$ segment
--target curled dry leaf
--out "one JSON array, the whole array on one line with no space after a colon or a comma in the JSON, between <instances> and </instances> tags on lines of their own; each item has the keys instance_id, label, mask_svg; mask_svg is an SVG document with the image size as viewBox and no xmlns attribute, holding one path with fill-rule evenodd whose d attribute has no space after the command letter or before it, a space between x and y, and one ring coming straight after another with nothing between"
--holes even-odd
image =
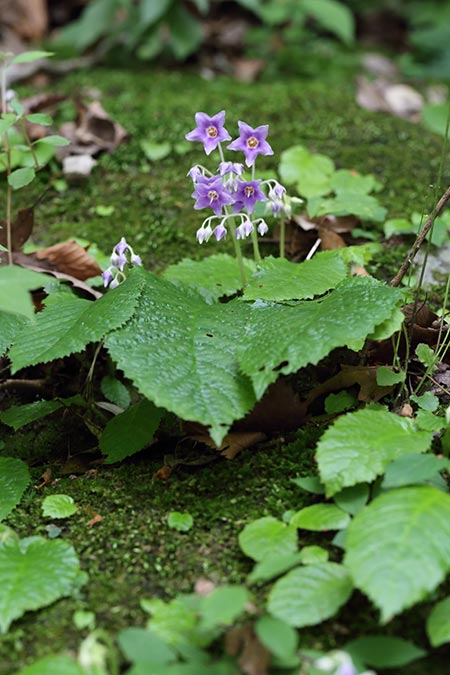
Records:
<instances>
[{"instance_id":1,"label":"curled dry leaf","mask_svg":"<svg viewBox=\"0 0 450 675\"><path fill-rule=\"evenodd\" d=\"M11 247L12 251L19 251L32 233L34 225L34 208L25 208L17 211L17 216L11 227ZM0 244L6 247L7 245L6 230L6 222L3 220L0 221Z\"/></svg>"},{"instance_id":2,"label":"curled dry leaf","mask_svg":"<svg viewBox=\"0 0 450 675\"><path fill-rule=\"evenodd\" d=\"M82 281L97 276L101 274L101 269L96 261L89 254L87 250L73 240L61 243L49 247L38 250L35 254L38 260L45 260L55 267L58 271Z\"/></svg>"},{"instance_id":3,"label":"curled dry leaf","mask_svg":"<svg viewBox=\"0 0 450 675\"><path fill-rule=\"evenodd\" d=\"M354 385L359 385L360 389L358 396L358 400L365 402L376 402L392 391L395 386L381 386L377 384L377 372L378 366L356 366L342 365L340 372L336 375L317 386L312 389L309 394L307 400L308 408L318 397L331 392L346 389Z\"/></svg>"},{"instance_id":4,"label":"curled dry leaf","mask_svg":"<svg viewBox=\"0 0 450 675\"><path fill-rule=\"evenodd\" d=\"M111 118L98 101L94 101L88 105L78 102L78 116L76 122L69 122L62 125L58 132L70 141L70 145L58 149L58 153L61 158L74 154L95 155L102 151L112 151L128 137L126 130Z\"/></svg>"}]
</instances>

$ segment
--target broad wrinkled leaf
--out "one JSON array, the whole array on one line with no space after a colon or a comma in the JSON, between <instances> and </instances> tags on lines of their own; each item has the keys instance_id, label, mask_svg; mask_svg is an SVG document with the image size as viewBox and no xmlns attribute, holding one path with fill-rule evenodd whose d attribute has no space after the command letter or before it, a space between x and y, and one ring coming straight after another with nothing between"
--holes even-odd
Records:
<instances>
[{"instance_id":1,"label":"broad wrinkled leaf","mask_svg":"<svg viewBox=\"0 0 450 675\"><path fill-rule=\"evenodd\" d=\"M356 586L366 594L380 610L382 621L386 622L394 616L422 599L439 585L450 568L450 496L433 487L424 486L405 488L391 491L377 498L368 506L356 515L349 527L346 539L346 551L345 564L351 573Z\"/></svg>"},{"instance_id":2,"label":"broad wrinkled leaf","mask_svg":"<svg viewBox=\"0 0 450 675\"><path fill-rule=\"evenodd\" d=\"M50 495L45 498L42 504L42 509L44 517L57 518L66 518L76 513L78 509L72 497L64 494L58 494L54 495Z\"/></svg>"},{"instance_id":3,"label":"broad wrinkled leaf","mask_svg":"<svg viewBox=\"0 0 450 675\"><path fill-rule=\"evenodd\" d=\"M8 182L11 187L15 190L19 189L29 184L34 179L35 175L35 169L31 167L27 167L25 168L20 168L13 171L8 177Z\"/></svg>"},{"instance_id":4,"label":"broad wrinkled leaf","mask_svg":"<svg viewBox=\"0 0 450 675\"><path fill-rule=\"evenodd\" d=\"M27 466L24 462L17 458L9 457L0 457L0 521L7 517L19 502L30 480L30 474Z\"/></svg>"},{"instance_id":5,"label":"broad wrinkled leaf","mask_svg":"<svg viewBox=\"0 0 450 675\"><path fill-rule=\"evenodd\" d=\"M433 608L427 620L426 627L427 634L433 647L437 647L443 644L450 642L450 597L448 597L437 603Z\"/></svg>"},{"instance_id":6,"label":"broad wrinkled leaf","mask_svg":"<svg viewBox=\"0 0 450 675\"><path fill-rule=\"evenodd\" d=\"M189 513L184 513L176 511L173 511L168 514L167 523L170 528L182 532L187 532L192 528L193 524L193 516Z\"/></svg>"},{"instance_id":7,"label":"broad wrinkled leaf","mask_svg":"<svg viewBox=\"0 0 450 675\"><path fill-rule=\"evenodd\" d=\"M287 623L275 617L264 615L258 619L255 625L255 631L259 639L265 646L270 651L278 657L282 659L290 656L294 656L298 645L298 633Z\"/></svg>"},{"instance_id":8,"label":"broad wrinkled leaf","mask_svg":"<svg viewBox=\"0 0 450 675\"><path fill-rule=\"evenodd\" d=\"M122 631L118 637L118 643L126 657L130 662L140 664L144 666L163 665L175 661L177 657L174 651L157 635L146 629L135 627L131 627Z\"/></svg>"},{"instance_id":9,"label":"broad wrinkled leaf","mask_svg":"<svg viewBox=\"0 0 450 675\"><path fill-rule=\"evenodd\" d=\"M334 496L334 500L337 505L341 509L352 515L354 515L362 509L366 504L369 498L369 485L362 483L349 487L345 488Z\"/></svg>"},{"instance_id":10,"label":"broad wrinkled leaf","mask_svg":"<svg viewBox=\"0 0 450 675\"><path fill-rule=\"evenodd\" d=\"M356 193L368 194L378 187L380 187L380 185L372 174L364 175L357 172L344 169L340 169L334 173L330 180L330 186L336 194L349 192Z\"/></svg>"},{"instance_id":11,"label":"broad wrinkled leaf","mask_svg":"<svg viewBox=\"0 0 450 675\"><path fill-rule=\"evenodd\" d=\"M17 430L30 423L49 415L64 406L64 402L57 400L43 400L18 406L12 406L4 411L0 412L0 421L10 426L15 430Z\"/></svg>"},{"instance_id":12,"label":"broad wrinkled leaf","mask_svg":"<svg viewBox=\"0 0 450 675\"><path fill-rule=\"evenodd\" d=\"M413 643L397 637L381 636L365 636L353 640L345 645L344 649L355 659L357 659L368 666L379 668L392 668L406 665L417 659L424 657L427 653L422 649L416 647Z\"/></svg>"},{"instance_id":13,"label":"broad wrinkled leaf","mask_svg":"<svg viewBox=\"0 0 450 675\"><path fill-rule=\"evenodd\" d=\"M11 623L29 610L34 610L48 605L61 597L69 595L77 588L84 579L84 575L80 572L78 559L72 546L61 540L48 541L39 537L31 537L21 540L13 535L0 542L0 632L6 633Z\"/></svg>"},{"instance_id":14,"label":"broad wrinkled leaf","mask_svg":"<svg viewBox=\"0 0 450 675\"><path fill-rule=\"evenodd\" d=\"M159 20L167 11L172 3L172 0L142 0L140 7L140 18L144 26L148 26Z\"/></svg>"},{"instance_id":15,"label":"broad wrinkled leaf","mask_svg":"<svg viewBox=\"0 0 450 675\"><path fill-rule=\"evenodd\" d=\"M300 553L300 557L302 564L307 565L320 563L328 561L329 555L328 551L322 547L313 545L302 547Z\"/></svg>"},{"instance_id":16,"label":"broad wrinkled leaf","mask_svg":"<svg viewBox=\"0 0 450 675\"><path fill-rule=\"evenodd\" d=\"M332 504L315 504L302 509L293 515L290 521L290 525L302 529L314 531L323 531L345 529L348 525L350 521L349 514Z\"/></svg>"},{"instance_id":17,"label":"broad wrinkled leaf","mask_svg":"<svg viewBox=\"0 0 450 675\"><path fill-rule=\"evenodd\" d=\"M26 318L18 314L12 314L7 312L0 311L0 356L3 356L4 354L13 342L17 334L19 334L23 328L26 322ZM0 286L1 288L1 281Z\"/></svg>"},{"instance_id":18,"label":"broad wrinkled leaf","mask_svg":"<svg viewBox=\"0 0 450 675\"><path fill-rule=\"evenodd\" d=\"M337 216L352 215L356 216L362 220L369 220L377 222L383 222L387 213L387 209L381 206L379 202L374 196L365 194L358 192L341 192L333 198L318 198L308 203L309 212L311 216L318 216L332 214Z\"/></svg>"},{"instance_id":19,"label":"broad wrinkled leaf","mask_svg":"<svg viewBox=\"0 0 450 675\"><path fill-rule=\"evenodd\" d=\"M244 294L245 299L254 300L259 298L263 300L278 301L293 299L308 299L322 294L338 285L347 275L347 267L339 251L326 251L317 254L310 260L297 264L284 259L268 257L264 259L250 278Z\"/></svg>"},{"instance_id":20,"label":"broad wrinkled leaf","mask_svg":"<svg viewBox=\"0 0 450 675\"><path fill-rule=\"evenodd\" d=\"M236 357L236 344L239 339L242 319L247 309L243 304L209 305L197 294L180 288L169 282L158 279L145 271L139 270L145 282L145 288L139 300L135 315L121 328L109 335L105 341L105 345L118 365L140 390L143 394L157 405L173 412L183 419L210 426L211 437L219 446L233 420L243 417L252 407L256 400L249 378L240 373Z\"/></svg>"},{"instance_id":21,"label":"broad wrinkled leaf","mask_svg":"<svg viewBox=\"0 0 450 675\"><path fill-rule=\"evenodd\" d=\"M318 443L316 456L321 480L326 486L326 495L330 496L346 487L365 482L370 482L383 472L389 463L402 455L412 452L419 453L424 452L429 448L432 438L432 432L419 430L414 421L383 410L374 410L364 409L341 417L325 432Z\"/></svg>"},{"instance_id":22,"label":"broad wrinkled leaf","mask_svg":"<svg viewBox=\"0 0 450 675\"><path fill-rule=\"evenodd\" d=\"M387 468L382 483L382 488L389 489L423 483L429 480L441 471L446 470L448 471L450 467L450 461L446 458L437 456L433 454L418 454L408 453L392 462Z\"/></svg>"},{"instance_id":23,"label":"broad wrinkled leaf","mask_svg":"<svg viewBox=\"0 0 450 675\"><path fill-rule=\"evenodd\" d=\"M294 569L275 583L269 595L268 604L268 612L292 626L299 627L319 624L324 620L334 615L349 598L353 589L352 581L346 569L341 565L329 562L325 562L315 565L310 565Z\"/></svg>"},{"instance_id":24,"label":"broad wrinkled leaf","mask_svg":"<svg viewBox=\"0 0 450 675\"><path fill-rule=\"evenodd\" d=\"M251 583L265 582L275 578L295 567L304 561L301 552L297 552L278 553L273 549L261 561L257 563L248 577L248 582Z\"/></svg>"},{"instance_id":25,"label":"broad wrinkled leaf","mask_svg":"<svg viewBox=\"0 0 450 675\"><path fill-rule=\"evenodd\" d=\"M202 616L201 625L205 628L209 628L219 626L231 625L244 611L245 606L249 598L249 594L245 587L239 586L226 585L215 589L209 594L203 597L199 608Z\"/></svg>"},{"instance_id":26,"label":"broad wrinkled leaf","mask_svg":"<svg viewBox=\"0 0 450 675\"><path fill-rule=\"evenodd\" d=\"M251 378L257 397L261 396L269 384L276 380L280 373L290 374L309 364L315 364L336 347L348 345L351 340L364 340L367 335L392 315L401 299L401 292L369 278L352 278L344 281L333 291L323 298L313 301L303 301L288 306L273 304L259 300L250 305L245 332L239 340L239 361L242 371Z\"/></svg>"},{"instance_id":27,"label":"broad wrinkled leaf","mask_svg":"<svg viewBox=\"0 0 450 675\"><path fill-rule=\"evenodd\" d=\"M129 407L131 400L130 394L126 386L122 382L111 375L103 377L100 384L102 394L111 402L124 409Z\"/></svg>"},{"instance_id":28,"label":"broad wrinkled leaf","mask_svg":"<svg viewBox=\"0 0 450 675\"><path fill-rule=\"evenodd\" d=\"M89 342L98 341L109 331L123 324L132 313L143 285L143 280L137 275L131 274L129 279L119 287L106 293L102 298L94 302L82 299L66 294L60 294L52 297L44 311L38 313L32 332L27 328L18 335L10 352L13 373L26 366L47 362L82 350Z\"/></svg>"},{"instance_id":29,"label":"broad wrinkled leaf","mask_svg":"<svg viewBox=\"0 0 450 675\"><path fill-rule=\"evenodd\" d=\"M214 254L200 261L185 259L179 263L170 266L165 270L163 277L168 280L195 288L207 302L212 302L223 296L234 295L242 286L238 265L235 257L225 254ZM255 263L251 260L244 259L244 266L249 277L256 268Z\"/></svg>"},{"instance_id":30,"label":"broad wrinkled leaf","mask_svg":"<svg viewBox=\"0 0 450 675\"><path fill-rule=\"evenodd\" d=\"M149 443L158 427L163 412L148 400L144 400L112 418L107 424L100 438L99 443L100 450L107 456L106 463L108 464L117 462L139 451Z\"/></svg>"},{"instance_id":31,"label":"broad wrinkled leaf","mask_svg":"<svg viewBox=\"0 0 450 675\"><path fill-rule=\"evenodd\" d=\"M334 0L303 0L302 6L307 13L315 18L323 28L339 37L343 42L349 45L354 41L355 33L355 20L352 11L341 2Z\"/></svg>"},{"instance_id":32,"label":"broad wrinkled leaf","mask_svg":"<svg viewBox=\"0 0 450 675\"><path fill-rule=\"evenodd\" d=\"M276 553L280 555L295 553L297 549L297 532L295 527L283 523L275 518L270 516L266 516L247 524L239 535L239 544L243 552L249 557L257 561L261 561L272 554Z\"/></svg>"}]
</instances>

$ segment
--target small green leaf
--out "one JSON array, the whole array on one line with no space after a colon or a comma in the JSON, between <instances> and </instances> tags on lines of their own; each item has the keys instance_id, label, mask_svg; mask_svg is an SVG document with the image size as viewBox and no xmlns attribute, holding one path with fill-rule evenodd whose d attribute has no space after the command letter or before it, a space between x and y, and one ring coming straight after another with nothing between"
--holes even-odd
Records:
<instances>
[{"instance_id":1,"label":"small green leaf","mask_svg":"<svg viewBox=\"0 0 450 675\"><path fill-rule=\"evenodd\" d=\"M391 489L411 485L421 484L429 480L434 476L441 471L450 469L450 462L447 458L439 457L433 454L420 454L408 453L397 459L388 465L381 485L383 489Z\"/></svg>"},{"instance_id":2,"label":"small green leaf","mask_svg":"<svg viewBox=\"0 0 450 675\"><path fill-rule=\"evenodd\" d=\"M15 112L17 116L17 120L19 120L22 116L24 112L24 107L20 101L15 98L13 98L9 103L9 107Z\"/></svg>"},{"instance_id":3,"label":"small green leaf","mask_svg":"<svg viewBox=\"0 0 450 675\"><path fill-rule=\"evenodd\" d=\"M15 113L3 113L0 117L0 134L3 135L13 126L17 119Z\"/></svg>"},{"instance_id":4,"label":"small green leaf","mask_svg":"<svg viewBox=\"0 0 450 675\"><path fill-rule=\"evenodd\" d=\"M279 170L282 181L288 184L297 184L297 190L303 196L308 198L324 195L330 193L330 179L334 171L334 163L330 158L324 155L316 154L311 154L305 147L298 145L290 148L282 153Z\"/></svg>"},{"instance_id":5,"label":"small green leaf","mask_svg":"<svg viewBox=\"0 0 450 675\"><path fill-rule=\"evenodd\" d=\"M111 402L124 409L129 407L131 400L130 394L126 386L121 381L110 375L108 375L102 378L100 385L101 390L104 396Z\"/></svg>"},{"instance_id":6,"label":"small green leaf","mask_svg":"<svg viewBox=\"0 0 450 675\"><path fill-rule=\"evenodd\" d=\"M189 513L183 513L175 511L171 511L168 516L167 521L169 527L180 532L185 532L189 531L192 527L194 522L192 515Z\"/></svg>"},{"instance_id":7,"label":"small green leaf","mask_svg":"<svg viewBox=\"0 0 450 675\"><path fill-rule=\"evenodd\" d=\"M368 194L373 191L376 186L376 180L372 174L366 175L362 175L357 172L344 169L340 169L333 174L330 180L330 186L335 193L349 193L347 192Z\"/></svg>"},{"instance_id":8,"label":"small green leaf","mask_svg":"<svg viewBox=\"0 0 450 675\"><path fill-rule=\"evenodd\" d=\"M363 409L340 417L323 435L318 443L316 456L321 478L327 489L327 496L331 496L342 489L363 482L370 482L384 471L389 463L400 456L409 452L422 453L429 448L432 438L432 432L418 430L414 421L383 410Z\"/></svg>"},{"instance_id":9,"label":"small green leaf","mask_svg":"<svg viewBox=\"0 0 450 675\"><path fill-rule=\"evenodd\" d=\"M422 363L424 365L428 368L432 368L436 363L436 354L430 346L424 343L421 343L417 345L415 352L417 356Z\"/></svg>"},{"instance_id":10,"label":"small green leaf","mask_svg":"<svg viewBox=\"0 0 450 675\"><path fill-rule=\"evenodd\" d=\"M249 584L250 583L266 582L277 577L303 562L301 552L287 553L278 554L277 552L273 551L267 554L261 561L257 563L248 577Z\"/></svg>"},{"instance_id":11,"label":"small green leaf","mask_svg":"<svg viewBox=\"0 0 450 675\"><path fill-rule=\"evenodd\" d=\"M8 457L0 457L0 521L6 518L20 501L25 490L30 481L30 474L27 465L18 458Z\"/></svg>"},{"instance_id":12,"label":"small green leaf","mask_svg":"<svg viewBox=\"0 0 450 675\"><path fill-rule=\"evenodd\" d=\"M392 219L386 220L383 226L384 234L386 238L389 238L396 234L417 234L417 227L407 220L402 218L396 218Z\"/></svg>"},{"instance_id":13,"label":"small green leaf","mask_svg":"<svg viewBox=\"0 0 450 675\"><path fill-rule=\"evenodd\" d=\"M16 431L26 425L51 414L64 406L63 401L53 400L44 400L18 406L12 406L6 410L0 413L0 420L5 424L12 427Z\"/></svg>"},{"instance_id":14,"label":"small green leaf","mask_svg":"<svg viewBox=\"0 0 450 675\"><path fill-rule=\"evenodd\" d=\"M269 595L268 602L268 611L274 616L295 627L300 627L318 624L334 615L347 601L352 593L353 587L350 576L344 567L335 563L326 562L318 564L297 568L291 571L275 583Z\"/></svg>"},{"instance_id":15,"label":"small green leaf","mask_svg":"<svg viewBox=\"0 0 450 675\"><path fill-rule=\"evenodd\" d=\"M376 374L376 379L377 385L382 386L391 386L405 381L406 375L405 371L395 372L391 367L385 366L378 366Z\"/></svg>"},{"instance_id":16,"label":"small green leaf","mask_svg":"<svg viewBox=\"0 0 450 675\"><path fill-rule=\"evenodd\" d=\"M280 555L283 555L296 552L297 548L297 531L295 527L287 525L269 515L256 520L245 526L245 527L239 535L239 544L243 552L249 557L256 561L260 561L275 551Z\"/></svg>"},{"instance_id":17,"label":"small green leaf","mask_svg":"<svg viewBox=\"0 0 450 675\"><path fill-rule=\"evenodd\" d=\"M160 20L170 7L172 3L172 0L142 0L140 7L140 20L144 26L148 26Z\"/></svg>"},{"instance_id":18,"label":"small green leaf","mask_svg":"<svg viewBox=\"0 0 450 675\"><path fill-rule=\"evenodd\" d=\"M422 649L417 647L412 643L401 638L385 636L364 636L351 641L344 646L344 650L349 653L352 658L356 659L369 666L379 668L392 668L404 666L420 658L423 658L427 653Z\"/></svg>"},{"instance_id":19,"label":"small green leaf","mask_svg":"<svg viewBox=\"0 0 450 675\"><path fill-rule=\"evenodd\" d=\"M11 63L15 64L26 63L30 63L40 59L49 57L53 56L53 52L44 51L40 51L34 50L36 51L27 51L17 55L12 59Z\"/></svg>"},{"instance_id":20,"label":"small green leaf","mask_svg":"<svg viewBox=\"0 0 450 675\"><path fill-rule=\"evenodd\" d=\"M19 189L31 183L35 176L35 169L31 167L27 167L25 168L20 168L12 171L8 177L8 182L14 190Z\"/></svg>"},{"instance_id":21,"label":"small green leaf","mask_svg":"<svg viewBox=\"0 0 450 675\"><path fill-rule=\"evenodd\" d=\"M44 517L57 518L66 518L76 513L78 509L72 497L64 494L59 494L55 495L50 495L45 498L42 504L42 509Z\"/></svg>"},{"instance_id":22,"label":"small green leaf","mask_svg":"<svg viewBox=\"0 0 450 675\"><path fill-rule=\"evenodd\" d=\"M302 6L307 13L315 19L325 29L333 33L342 40L345 44L350 45L353 43L355 36L355 20L352 11L341 2L334 0L303 0Z\"/></svg>"},{"instance_id":23,"label":"small green leaf","mask_svg":"<svg viewBox=\"0 0 450 675\"><path fill-rule=\"evenodd\" d=\"M49 135L39 139L38 142L56 147L60 147L70 145L70 141L62 136L58 135Z\"/></svg>"},{"instance_id":24,"label":"small green leaf","mask_svg":"<svg viewBox=\"0 0 450 675\"><path fill-rule=\"evenodd\" d=\"M273 654L281 659L295 655L298 645L298 632L288 624L280 619L272 616L264 615L258 619L255 625L255 631L261 643Z\"/></svg>"},{"instance_id":25,"label":"small green leaf","mask_svg":"<svg viewBox=\"0 0 450 675\"><path fill-rule=\"evenodd\" d=\"M159 161L163 159L169 155L172 149L171 144L167 142L159 143L153 142L149 140L143 140L139 143L147 159L151 161Z\"/></svg>"},{"instance_id":26,"label":"small green leaf","mask_svg":"<svg viewBox=\"0 0 450 675\"><path fill-rule=\"evenodd\" d=\"M163 411L155 406L152 402L145 399L139 403L128 408L123 412L112 418L107 424L99 440L100 451L107 456L105 462L109 464L117 462L143 449L153 437L159 425Z\"/></svg>"},{"instance_id":27,"label":"small green leaf","mask_svg":"<svg viewBox=\"0 0 450 675\"><path fill-rule=\"evenodd\" d=\"M119 645L125 656L130 662L149 667L154 666L161 666L176 661L177 657L173 649L166 644L158 635L151 631L133 626L122 631L117 638Z\"/></svg>"},{"instance_id":28,"label":"small green leaf","mask_svg":"<svg viewBox=\"0 0 450 675\"><path fill-rule=\"evenodd\" d=\"M61 597L68 596L85 581L85 575L80 572L78 559L73 548L66 542L56 539L48 541L40 537L31 537L20 540L16 537L11 537L0 543L0 632L6 633L12 621L23 615L26 611L35 610L50 604Z\"/></svg>"},{"instance_id":29,"label":"small green leaf","mask_svg":"<svg viewBox=\"0 0 450 675\"><path fill-rule=\"evenodd\" d=\"M433 647L438 647L446 643L450 642L450 597L448 597L437 603L433 608L426 622L426 632Z\"/></svg>"},{"instance_id":30,"label":"small green leaf","mask_svg":"<svg viewBox=\"0 0 450 675\"><path fill-rule=\"evenodd\" d=\"M378 497L355 516L347 531L345 564L351 573L356 586L368 596L381 611L381 620L385 622L422 599L439 585L450 568L450 496L433 487L423 486L396 489Z\"/></svg>"},{"instance_id":31,"label":"small green leaf","mask_svg":"<svg viewBox=\"0 0 450 675\"><path fill-rule=\"evenodd\" d=\"M328 551L322 547L314 545L310 545L302 548L300 552L300 557L302 564L306 565L322 563L328 561Z\"/></svg>"},{"instance_id":32,"label":"small green leaf","mask_svg":"<svg viewBox=\"0 0 450 675\"><path fill-rule=\"evenodd\" d=\"M358 406L359 404L358 400L356 396L347 391L344 390L335 394L332 393L327 396L324 403L325 412L330 415L339 413Z\"/></svg>"},{"instance_id":33,"label":"small green leaf","mask_svg":"<svg viewBox=\"0 0 450 675\"><path fill-rule=\"evenodd\" d=\"M47 114L37 113L33 113L25 116L25 119L34 124L37 124L45 126L50 126L53 121L51 116Z\"/></svg>"},{"instance_id":34,"label":"small green leaf","mask_svg":"<svg viewBox=\"0 0 450 675\"><path fill-rule=\"evenodd\" d=\"M202 599L200 607L200 611L202 615L202 623L203 627L225 626L230 625L243 613L249 598L248 591L242 586L225 585L216 589Z\"/></svg>"},{"instance_id":35,"label":"small green leaf","mask_svg":"<svg viewBox=\"0 0 450 675\"><path fill-rule=\"evenodd\" d=\"M363 483L345 488L334 496L334 500L338 507L351 515L354 515L362 509L366 504L369 498L369 488L367 484Z\"/></svg>"},{"instance_id":36,"label":"small green leaf","mask_svg":"<svg viewBox=\"0 0 450 675\"><path fill-rule=\"evenodd\" d=\"M435 395L428 391L421 395L411 395L410 400L417 404L421 409L430 412L436 411L439 405L439 399Z\"/></svg>"},{"instance_id":37,"label":"small green leaf","mask_svg":"<svg viewBox=\"0 0 450 675\"><path fill-rule=\"evenodd\" d=\"M332 504L316 504L305 507L293 515L290 521L291 525L298 528L315 531L323 531L345 529L348 525L350 521L349 514Z\"/></svg>"}]
</instances>

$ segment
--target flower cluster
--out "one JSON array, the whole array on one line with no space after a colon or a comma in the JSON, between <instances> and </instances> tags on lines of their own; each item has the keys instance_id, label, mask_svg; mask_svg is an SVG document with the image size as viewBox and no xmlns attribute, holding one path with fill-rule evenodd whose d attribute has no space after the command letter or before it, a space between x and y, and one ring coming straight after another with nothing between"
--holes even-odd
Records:
<instances>
[{"instance_id":1,"label":"flower cluster","mask_svg":"<svg viewBox=\"0 0 450 675\"><path fill-rule=\"evenodd\" d=\"M114 246L110 259L110 265L102 274L103 282L105 287L115 288L126 279L125 267L129 264L142 266L141 258L135 254L131 246L127 242L123 236L117 245Z\"/></svg>"},{"instance_id":2,"label":"flower cluster","mask_svg":"<svg viewBox=\"0 0 450 675\"><path fill-rule=\"evenodd\" d=\"M349 654L343 651L336 650L331 652L327 655L315 660L313 664L315 669L325 673L329 673L332 675L357 675L358 671L355 666ZM365 671L359 675L376 675L375 671Z\"/></svg>"},{"instance_id":3,"label":"flower cluster","mask_svg":"<svg viewBox=\"0 0 450 675\"><path fill-rule=\"evenodd\" d=\"M266 211L276 215L283 213L290 215L291 211L290 200L286 196L286 189L273 179L263 181L255 178L255 161L258 155L273 155L273 150L267 141L268 125L264 125L254 128L239 120L239 137L226 146L229 150L243 152L246 166L251 168L251 178L244 177L244 164L225 161L221 143L232 139L225 127L225 110L211 117L202 112L195 114L196 128L185 136L187 140L202 142L207 156L216 148L219 152L221 161L215 175L201 165L195 165L188 173L194 185L192 196L195 200L194 209L211 208L215 215L206 218L197 232L197 241L202 244L213 235L218 242L226 236L229 222L238 224L233 233L236 239L243 239L251 235L256 236L256 232L263 236L269 229L263 218L251 218L258 202L266 202Z\"/></svg>"}]
</instances>

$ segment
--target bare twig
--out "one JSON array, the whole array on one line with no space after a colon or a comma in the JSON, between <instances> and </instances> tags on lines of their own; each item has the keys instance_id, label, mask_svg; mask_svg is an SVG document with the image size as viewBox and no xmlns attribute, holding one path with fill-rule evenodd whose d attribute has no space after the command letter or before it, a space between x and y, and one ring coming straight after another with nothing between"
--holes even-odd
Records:
<instances>
[{"instance_id":1,"label":"bare twig","mask_svg":"<svg viewBox=\"0 0 450 675\"><path fill-rule=\"evenodd\" d=\"M395 287L399 285L407 272L413 260L420 248L428 233L431 229L435 220L443 210L450 198L450 187L448 187L438 202L426 221L424 226L418 235L414 243L408 252L408 253L398 272L392 280L391 279L390 285Z\"/></svg>"}]
</instances>

